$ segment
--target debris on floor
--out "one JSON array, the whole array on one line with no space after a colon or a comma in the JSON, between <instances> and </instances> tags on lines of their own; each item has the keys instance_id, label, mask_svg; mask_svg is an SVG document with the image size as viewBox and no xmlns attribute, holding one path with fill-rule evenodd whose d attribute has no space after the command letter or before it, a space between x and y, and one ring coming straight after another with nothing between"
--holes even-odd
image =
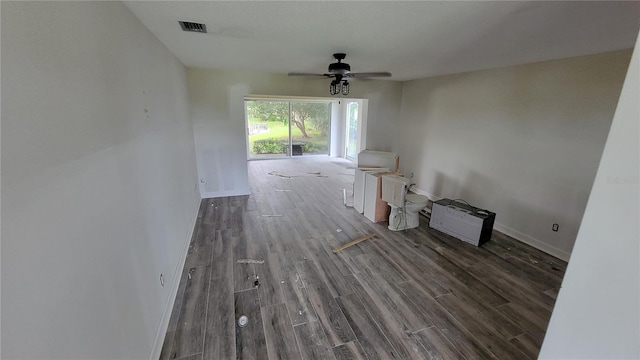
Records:
<instances>
[{"instance_id":1,"label":"debris on floor","mask_svg":"<svg viewBox=\"0 0 640 360\"><path fill-rule=\"evenodd\" d=\"M237 322L238 326L242 328L248 325L248 317L244 315L240 316Z\"/></svg>"},{"instance_id":2,"label":"debris on floor","mask_svg":"<svg viewBox=\"0 0 640 360\"><path fill-rule=\"evenodd\" d=\"M289 175L281 174L277 172L273 171L274 172L269 172L268 175L277 176L284 178L290 178L297 177L300 175Z\"/></svg>"},{"instance_id":3,"label":"debris on floor","mask_svg":"<svg viewBox=\"0 0 640 360\"><path fill-rule=\"evenodd\" d=\"M347 196L346 189L342 189L343 197L343 202L344 206L349 208L353 208L353 205L348 205L347 202Z\"/></svg>"},{"instance_id":4,"label":"debris on floor","mask_svg":"<svg viewBox=\"0 0 640 360\"><path fill-rule=\"evenodd\" d=\"M367 240L376 236L375 234L369 234L371 235L367 235L355 240L340 246L333 249L333 252L336 253L355 245L359 243Z\"/></svg>"},{"instance_id":5,"label":"debris on floor","mask_svg":"<svg viewBox=\"0 0 640 360\"><path fill-rule=\"evenodd\" d=\"M273 171L268 173L268 175L276 176L289 179L296 177L312 176L317 177L329 177L326 175L324 175L320 172L310 172L306 174L282 174L276 171Z\"/></svg>"},{"instance_id":6,"label":"debris on floor","mask_svg":"<svg viewBox=\"0 0 640 360\"><path fill-rule=\"evenodd\" d=\"M336 229L337 234L338 233L342 232L342 229L338 228L339 229Z\"/></svg>"},{"instance_id":7,"label":"debris on floor","mask_svg":"<svg viewBox=\"0 0 640 360\"><path fill-rule=\"evenodd\" d=\"M259 259L239 259L238 258L237 263L254 264L264 264L265 260Z\"/></svg>"},{"instance_id":8,"label":"debris on floor","mask_svg":"<svg viewBox=\"0 0 640 360\"><path fill-rule=\"evenodd\" d=\"M255 280L254 283L254 287L256 288L260 286L259 281L260 280Z\"/></svg>"}]
</instances>

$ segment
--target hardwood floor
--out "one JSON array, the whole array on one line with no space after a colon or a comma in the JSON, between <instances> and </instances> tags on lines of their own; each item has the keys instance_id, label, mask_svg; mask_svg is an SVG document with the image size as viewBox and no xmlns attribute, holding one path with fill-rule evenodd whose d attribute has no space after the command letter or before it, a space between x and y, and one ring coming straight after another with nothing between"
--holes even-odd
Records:
<instances>
[{"instance_id":1,"label":"hardwood floor","mask_svg":"<svg viewBox=\"0 0 640 360\"><path fill-rule=\"evenodd\" d=\"M401 232L388 231L385 224L374 224L352 209L343 205L342 189L352 192L353 173L350 163L337 159L320 157L248 162L252 196L203 199L162 352L161 359L460 359L536 359L566 267L566 263L499 233L494 233L492 240L478 248L428 228L428 220L422 216L419 228ZM334 255L332 248L369 234L376 234L373 238ZM249 317L246 328L235 325L241 314ZM237 262L245 259L261 260L265 263Z\"/></svg>"}]
</instances>

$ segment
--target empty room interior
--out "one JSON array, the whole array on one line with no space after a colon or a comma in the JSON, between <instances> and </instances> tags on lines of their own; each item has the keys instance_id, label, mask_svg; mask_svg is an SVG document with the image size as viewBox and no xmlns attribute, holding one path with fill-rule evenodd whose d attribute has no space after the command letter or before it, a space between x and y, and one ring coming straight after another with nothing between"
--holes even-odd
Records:
<instances>
[{"instance_id":1,"label":"empty room interior","mask_svg":"<svg viewBox=\"0 0 640 360\"><path fill-rule=\"evenodd\" d=\"M283 1L1 1L1 129L0 358L15 359L640 359L640 169L640 58L638 52L640 1L543 2L537 1Z\"/></svg>"}]
</instances>

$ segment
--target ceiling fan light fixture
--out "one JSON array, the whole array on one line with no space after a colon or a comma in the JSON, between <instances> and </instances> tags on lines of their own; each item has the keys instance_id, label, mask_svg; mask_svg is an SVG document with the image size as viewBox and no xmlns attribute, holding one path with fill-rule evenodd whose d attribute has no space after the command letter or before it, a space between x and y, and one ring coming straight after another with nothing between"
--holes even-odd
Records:
<instances>
[{"instance_id":1,"label":"ceiling fan light fixture","mask_svg":"<svg viewBox=\"0 0 640 360\"><path fill-rule=\"evenodd\" d=\"M290 76L302 76L325 77L331 78L333 79L330 85L330 93L332 96L341 94L347 96L350 90L350 85L347 79L364 79L374 77L392 77L391 73L387 72L351 72L350 64L342 62L346 57L346 53L335 53L333 55L337 62L330 64L327 73L318 74L314 73L303 73L291 72L287 74Z\"/></svg>"},{"instance_id":2,"label":"ceiling fan light fixture","mask_svg":"<svg viewBox=\"0 0 640 360\"><path fill-rule=\"evenodd\" d=\"M332 96L335 95L339 94L342 91L340 82L333 80L330 85L330 93Z\"/></svg>"},{"instance_id":3,"label":"ceiling fan light fixture","mask_svg":"<svg viewBox=\"0 0 640 360\"><path fill-rule=\"evenodd\" d=\"M341 91L342 95L346 95L345 96L349 94L350 86L347 80L343 80L345 81L342 84Z\"/></svg>"}]
</instances>

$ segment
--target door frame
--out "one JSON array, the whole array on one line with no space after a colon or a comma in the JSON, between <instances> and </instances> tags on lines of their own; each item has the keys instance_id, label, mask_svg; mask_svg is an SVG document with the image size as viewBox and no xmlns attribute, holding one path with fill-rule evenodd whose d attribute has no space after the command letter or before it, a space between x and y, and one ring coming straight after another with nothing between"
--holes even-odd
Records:
<instances>
[{"instance_id":1,"label":"door frame","mask_svg":"<svg viewBox=\"0 0 640 360\"><path fill-rule=\"evenodd\" d=\"M357 162L357 156L362 150L366 149L366 140L367 118L368 99L344 99L343 102L342 116L344 120L344 133L343 138L344 144L342 157L353 162ZM354 102L358 103L357 129L356 130L356 142L355 155L353 159L347 156L347 149L349 130L349 123L348 104Z\"/></svg>"}]
</instances>

